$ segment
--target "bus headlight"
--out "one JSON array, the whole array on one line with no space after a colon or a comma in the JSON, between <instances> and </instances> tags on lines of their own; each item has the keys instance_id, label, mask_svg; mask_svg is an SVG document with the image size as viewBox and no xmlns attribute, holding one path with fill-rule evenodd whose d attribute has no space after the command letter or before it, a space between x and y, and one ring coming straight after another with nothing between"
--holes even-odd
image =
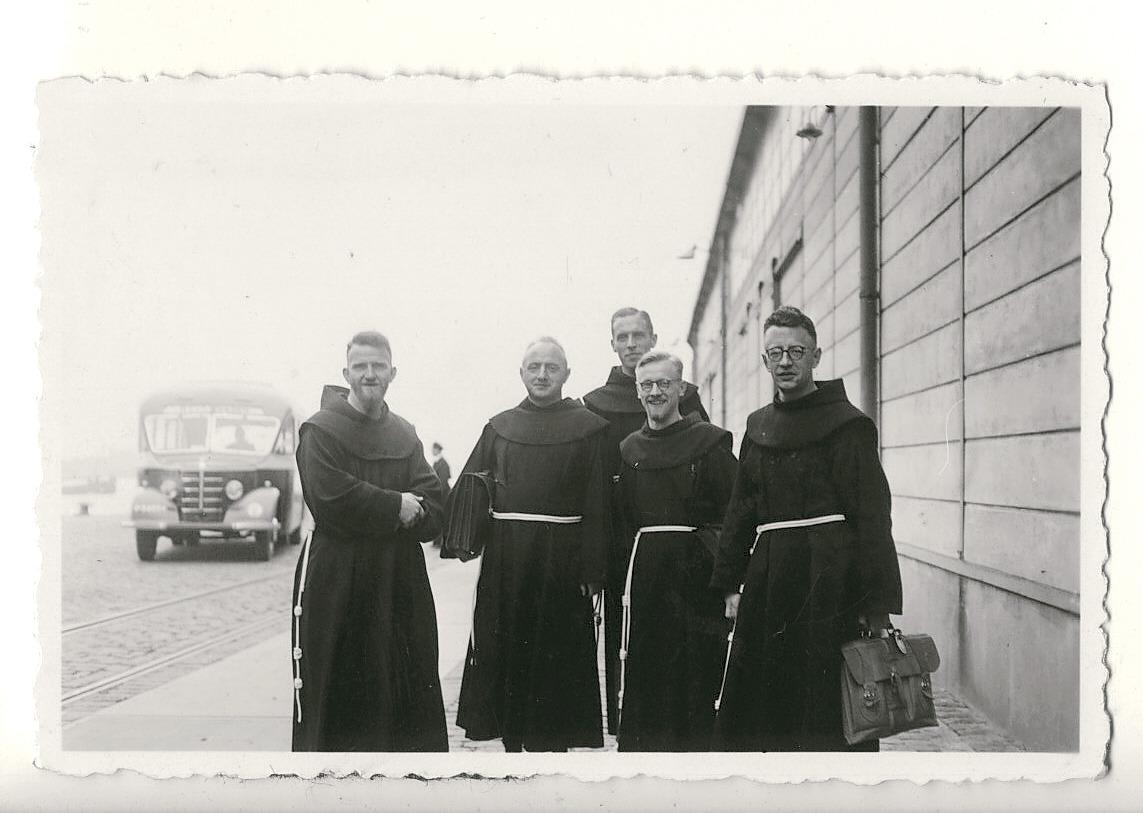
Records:
<instances>
[{"instance_id":1,"label":"bus headlight","mask_svg":"<svg viewBox=\"0 0 1143 813\"><path fill-rule=\"evenodd\" d=\"M169 499L173 499L176 497L178 490L178 485L174 479L167 478L162 481L159 489L161 493Z\"/></svg>"},{"instance_id":2,"label":"bus headlight","mask_svg":"<svg viewBox=\"0 0 1143 813\"><path fill-rule=\"evenodd\" d=\"M246 507L248 515L252 518L259 518L263 516L264 510L263 506L259 503L253 502Z\"/></svg>"},{"instance_id":3,"label":"bus headlight","mask_svg":"<svg viewBox=\"0 0 1143 813\"><path fill-rule=\"evenodd\" d=\"M232 501L238 500L244 492L244 488L242 482L236 479L232 479L226 483L225 489L225 493L228 499Z\"/></svg>"}]
</instances>

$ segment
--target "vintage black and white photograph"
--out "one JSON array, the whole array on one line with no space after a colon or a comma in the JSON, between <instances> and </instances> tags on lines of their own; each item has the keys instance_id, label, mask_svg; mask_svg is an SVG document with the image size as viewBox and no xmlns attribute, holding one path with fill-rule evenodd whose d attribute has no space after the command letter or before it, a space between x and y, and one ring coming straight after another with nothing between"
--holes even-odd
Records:
<instances>
[{"instance_id":1,"label":"vintage black and white photograph","mask_svg":"<svg viewBox=\"0 0 1143 813\"><path fill-rule=\"evenodd\" d=\"M1042 80L985 86L968 83L556 82L241 76L227 79L55 80L39 86L44 460L42 625L47 644L38 706L53 765L156 770L163 753L181 752L186 770L213 772L229 752L249 775L358 771L390 775L531 774L805 777L1063 778L1097 773L1110 726L1103 707L1103 460L1099 422L1108 398L1100 339L1107 298L1098 239L1108 214L1100 149L1108 126L1103 96L1089 87Z\"/></svg>"}]
</instances>

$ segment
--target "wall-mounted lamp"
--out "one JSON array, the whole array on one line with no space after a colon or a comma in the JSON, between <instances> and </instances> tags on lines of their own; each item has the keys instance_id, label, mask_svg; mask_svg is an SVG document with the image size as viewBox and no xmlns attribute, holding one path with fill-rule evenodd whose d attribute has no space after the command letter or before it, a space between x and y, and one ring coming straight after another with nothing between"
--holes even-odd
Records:
<instances>
[{"instance_id":1,"label":"wall-mounted lamp","mask_svg":"<svg viewBox=\"0 0 1143 813\"><path fill-rule=\"evenodd\" d=\"M819 124L826 116L832 114L834 109L832 105L828 105L823 108L818 106L813 106L805 110L805 116L803 125L794 133L800 138L812 140L816 139L822 135L823 131Z\"/></svg>"},{"instance_id":2,"label":"wall-mounted lamp","mask_svg":"<svg viewBox=\"0 0 1143 813\"><path fill-rule=\"evenodd\" d=\"M812 122L808 122L795 132L797 137L809 139L815 139L821 136L823 132L817 125Z\"/></svg>"}]
</instances>

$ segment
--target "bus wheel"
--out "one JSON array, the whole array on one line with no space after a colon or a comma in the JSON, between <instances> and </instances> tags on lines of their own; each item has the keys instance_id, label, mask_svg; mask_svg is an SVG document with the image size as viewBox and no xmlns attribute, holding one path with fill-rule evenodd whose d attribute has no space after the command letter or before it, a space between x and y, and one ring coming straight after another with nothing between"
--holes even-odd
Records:
<instances>
[{"instance_id":1,"label":"bus wheel","mask_svg":"<svg viewBox=\"0 0 1143 813\"><path fill-rule=\"evenodd\" d=\"M155 556L158 537L156 533L150 531L136 530L136 548L139 559L143 561L152 561Z\"/></svg>"},{"instance_id":2,"label":"bus wheel","mask_svg":"<svg viewBox=\"0 0 1143 813\"><path fill-rule=\"evenodd\" d=\"M269 561L273 558L274 548L273 534L271 531L255 532L255 556L258 561Z\"/></svg>"}]
</instances>

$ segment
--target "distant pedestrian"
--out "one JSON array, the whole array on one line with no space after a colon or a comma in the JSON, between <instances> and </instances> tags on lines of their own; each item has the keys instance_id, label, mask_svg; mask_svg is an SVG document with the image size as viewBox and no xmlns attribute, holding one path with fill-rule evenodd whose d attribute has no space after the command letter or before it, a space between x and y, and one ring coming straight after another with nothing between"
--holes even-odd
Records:
<instances>
[{"instance_id":1,"label":"distant pedestrian","mask_svg":"<svg viewBox=\"0 0 1143 813\"><path fill-rule=\"evenodd\" d=\"M646 419L644 409L635 387L635 368L640 358L656 346L657 340L650 314L629 306L616 311L610 318L610 342L620 364L611 368L605 384L584 395L583 400L586 407L608 421L603 450L605 472L613 481L617 479L620 469L619 444L627 436L640 429ZM616 512L612 523L613 537L608 544L608 580L604 596L606 706L609 733L618 733L617 699L620 671L621 599L632 539L624 534L620 517ZM683 416L694 414L704 421L709 420L696 385L682 380L679 395L679 409Z\"/></svg>"},{"instance_id":2,"label":"distant pedestrian","mask_svg":"<svg viewBox=\"0 0 1143 813\"><path fill-rule=\"evenodd\" d=\"M443 446L438 442L434 442L431 447L432 453L432 467L441 484L442 495L441 499L442 505L446 503L451 489L451 473L449 464L443 456ZM434 546L440 547L442 540L442 536L438 535L433 541Z\"/></svg>"},{"instance_id":3,"label":"distant pedestrian","mask_svg":"<svg viewBox=\"0 0 1143 813\"><path fill-rule=\"evenodd\" d=\"M848 401L842 381L814 381L813 374L821 355L813 322L795 307L781 307L764 321L762 362L771 375L777 392L772 403L748 416L732 498L726 513L712 586L724 593L726 617L736 620L716 725L715 750L756 751L812 751L879 750L878 741L848 747L842 732L840 695L841 645L864 629L882 629L902 607L900 571L891 534L890 493L878 456L877 430L873 421Z\"/></svg>"},{"instance_id":4,"label":"distant pedestrian","mask_svg":"<svg viewBox=\"0 0 1143 813\"><path fill-rule=\"evenodd\" d=\"M729 623L724 617L722 593L709 587L720 528L733 483L736 465L730 433L700 419L696 413L683 417L678 407L683 387L681 361L669 353L651 350L636 365L637 388L647 416L645 425L622 441L619 505L626 537L635 543L624 578L618 746L620 751L709 751Z\"/></svg>"},{"instance_id":5,"label":"distant pedestrian","mask_svg":"<svg viewBox=\"0 0 1143 813\"><path fill-rule=\"evenodd\" d=\"M467 463L464 472L490 471L495 480L493 535L481 557L474 616L474 626L461 684L457 722L471 740L502 739L506 751L565 751L571 747L602 747L602 721L592 601L601 589L605 574L609 516L600 446L605 422L561 393L570 372L562 346L546 336L527 346L519 372L528 394L518 406L491 417Z\"/></svg>"},{"instance_id":6,"label":"distant pedestrian","mask_svg":"<svg viewBox=\"0 0 1143 813\"><path fill-rule=\"evenodd\" d=\"M319 411L301 425L297 458L305 500L316 525L300 556L295 578L293 656L295 664L293 742L294 751L448 751L439 673L436 613L421 545L439 534L441 515L440 482L427 462L413 426L390 411L384 397L396 373L388 340L377 332L361 332L350 340L343 374L350 388L326 386Z\"/></svg>"}]
</instances>

